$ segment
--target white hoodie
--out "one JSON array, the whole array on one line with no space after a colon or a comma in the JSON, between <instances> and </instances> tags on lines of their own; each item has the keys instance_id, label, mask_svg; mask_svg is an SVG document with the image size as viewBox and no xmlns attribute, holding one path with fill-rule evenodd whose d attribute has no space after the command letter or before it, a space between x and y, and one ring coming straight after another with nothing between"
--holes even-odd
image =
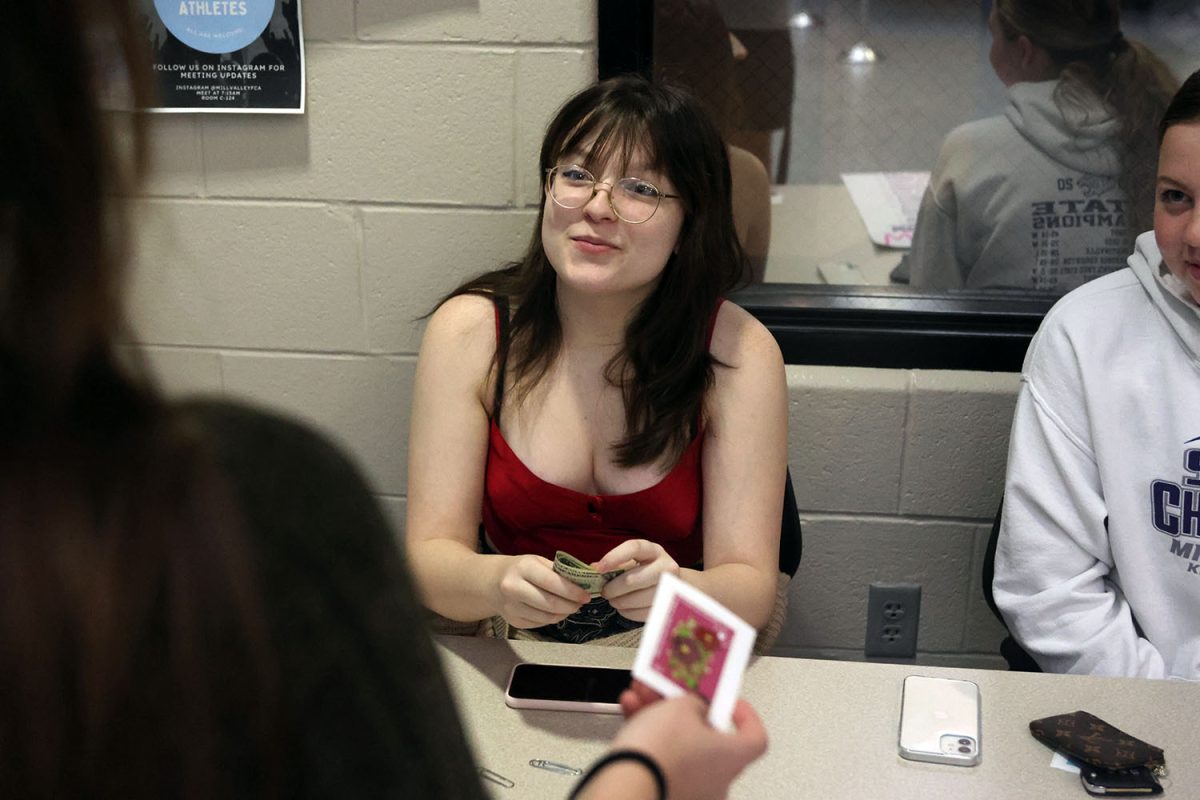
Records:
<instances>
[{"instance_id":1,"label":"white hoodie","mask_svg":"<svg viewBox=\"0 0 1200 800\"><path fill-rule=\"evenodd\" d=\"M1054 101L1059 81L1014 83L1009 89L1006 114L968 123L953 130L945 139L920 209L908 265L912 286L939 289L1016 288L1061 294L1089 280L1123 267L1134 237L1126 225L1126 197L1119 186L1120 158L1114 144L1119 140L1119 123L1096 99L1086 108Z\"/></svg>"},{"instance_id":2,"label":"white hoodie","mask_svg":"<svg viewBox=\"0 0 1200 800\"><path fill-rule=\"evenodd\" d=\"M1046 317L1027 353L1011 436L1002 524L996 557L994 596L1014 636L1047 671L1112 675L1200 679L1200 413L1200 308L1180 294L1164 268L1152 231L1138 237L1128 268L1096 280L1062 298Z\"/></svg>"}]
</instances>

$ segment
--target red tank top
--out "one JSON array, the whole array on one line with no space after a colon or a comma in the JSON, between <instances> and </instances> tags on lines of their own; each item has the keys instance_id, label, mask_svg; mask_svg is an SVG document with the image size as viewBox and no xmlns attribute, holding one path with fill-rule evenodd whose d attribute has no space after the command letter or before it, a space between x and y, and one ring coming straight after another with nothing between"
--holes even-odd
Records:
<instances>
[{"instance_id":1,"label":"red tank top","mask_svg":"<svg viewBox=\"0 0 1200 800\"><path fill-rule=\"evenodd\" d=\"M659 543L680 565L689 566L702 562L702 484L701 461L703 430L699 430L672 470L656 484L641 491L622 495L593 495L547 482L531 472L509 447L499 428L499 412L503 386L499 385L490 425L482 515L485 534L500 554L530 553L553 559L556 550L564 550L586 562L596 561L619 543L636 537ZM507 335L497 306L497 337L500 342ZM715 310L707 332L710 343L716 317ZM498 371L498 385L503 382L503 371Z\"/></svg>"}]
</instances>

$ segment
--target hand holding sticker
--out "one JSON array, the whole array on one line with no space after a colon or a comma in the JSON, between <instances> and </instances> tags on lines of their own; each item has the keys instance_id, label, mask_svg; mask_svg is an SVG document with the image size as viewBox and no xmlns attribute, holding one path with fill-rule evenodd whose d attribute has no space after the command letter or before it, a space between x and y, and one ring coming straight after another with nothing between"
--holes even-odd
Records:
<instances>
[{"instance_id":1,"label":"hand holding sticker","mask_svg":"<svg viewBox=\"0 0 1200 800\"><path fill-rule=\"evenodd\" d=\"M669 574L663 574L660 579L632 671L634 676L668 698L690 692L698 695L709 704L708 719L713 726L721 730L729 730L732 713L757 632L747 623L698 589Z\"/></svg>"}]
</instances>

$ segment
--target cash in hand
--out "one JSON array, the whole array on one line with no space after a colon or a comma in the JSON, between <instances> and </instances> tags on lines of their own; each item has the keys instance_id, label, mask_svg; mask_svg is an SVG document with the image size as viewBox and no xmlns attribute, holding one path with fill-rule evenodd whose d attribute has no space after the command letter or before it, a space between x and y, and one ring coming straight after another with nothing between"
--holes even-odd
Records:
<instances>
[{"instance_id":1,"label":"cash in hand","mask_svg":"<svg viewBox=\"0 0 1200 800\"><path fill-rule=\"evenodd\" d=\"M553 566L554 571L573 583L577 584L594 597L599 596L603 588L608 581L622 574L626 569L616 569L602 573L598 572L588 564L566 552L559 550L555 555Z\"/></svg>"}]
</instances>

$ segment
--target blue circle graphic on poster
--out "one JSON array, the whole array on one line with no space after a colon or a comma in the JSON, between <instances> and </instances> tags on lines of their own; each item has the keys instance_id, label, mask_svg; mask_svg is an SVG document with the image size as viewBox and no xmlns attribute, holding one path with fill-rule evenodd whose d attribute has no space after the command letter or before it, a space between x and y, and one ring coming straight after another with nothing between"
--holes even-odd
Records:
<instances>
[{"instance_id":1,"label":"blue circle graphic on poster","mask_svg":"<svg viewBox=\"0 0 1200 800\"><path fill-rule=\"evenodd\" d=\"M261 36L271 19L276 0L154 0L155 9L168 30L184 44L196 50L214 54L228 53L246 47Z\"/></svg>"}]
</instances>

